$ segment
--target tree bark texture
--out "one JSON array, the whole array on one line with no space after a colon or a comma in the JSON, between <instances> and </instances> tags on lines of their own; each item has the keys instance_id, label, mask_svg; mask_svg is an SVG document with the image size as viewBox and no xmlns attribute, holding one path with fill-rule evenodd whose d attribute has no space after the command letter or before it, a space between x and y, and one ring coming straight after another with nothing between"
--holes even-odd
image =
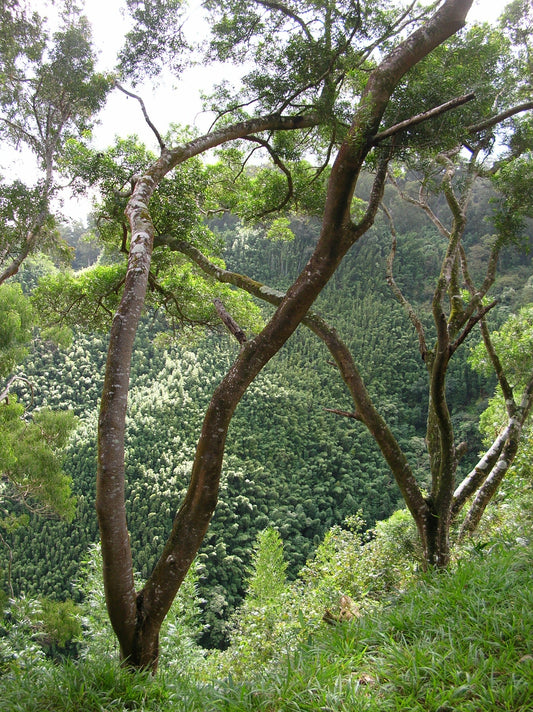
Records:
<instances>
[{"instance_id":1,"label":"tree bark texture","mask_svg":"<svg viewBox=\"0 0 533 712\"><path fill-rule=\"evenodd\" d=\"M292 334L351 246L372 224L383 187L384 166L379 176L366 214L358 225L352 223L350 212L356 181L379 128L380 122L394 88L409 69L462 27L473 0L447 0L429 21L393 50L370 75L347 138L341 146L331 172L321 233L310 260L283 298L272 318L260 334L243 344L236 360L215 391L206 413L194 460L189 488L174 521L171 534L158 561L143 590L137 594L134 589L131 559L124 501L124 428L132 346L146 292L153 240L153 230L149 210L149 200L162 177L181 162L223 142L268 129L290 129L312 124L316 119L273 117L253 120L220 130L173 150L163 149L160 158L146 174L138 179L127 212L132 234L127 276L122 301L113 322L100 414L97 489L97 509L101 534L107 607L123 656L131 666L155 669L157 664L159 628L201 544L217 502L222 462L227 432L234 411L249 384Z\"/></svg>"}]
</instances>

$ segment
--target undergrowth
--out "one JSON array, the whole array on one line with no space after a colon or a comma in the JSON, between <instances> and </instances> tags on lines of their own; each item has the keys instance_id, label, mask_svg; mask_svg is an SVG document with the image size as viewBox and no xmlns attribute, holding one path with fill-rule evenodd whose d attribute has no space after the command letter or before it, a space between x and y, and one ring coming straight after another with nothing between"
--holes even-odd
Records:
<instances>
[{"instance_id":1,"label":"undergrowth","mask_svg":"<svg viewBox=\"0 0 533 712\"><path fill-rule=\"evenodd\" d=\"M154 677L126 672L106 656L59 664L44 660L29 669L7 670L0 679L0 712L110 712L132 710L151 712L247 712L253 710L265 712L331 711L338 712L384 712L391 711L458 712L531 712L533 708L533 544L522 537L519 543L494 542L486 549L474 549L452 571L426 574L383 607L338 624L315 627L309 637L295 649L264 667L250 669L238 681L230 676L200 681L193 668L188 674L169 673L163 669Z\"/></svg>"}]
</instances>

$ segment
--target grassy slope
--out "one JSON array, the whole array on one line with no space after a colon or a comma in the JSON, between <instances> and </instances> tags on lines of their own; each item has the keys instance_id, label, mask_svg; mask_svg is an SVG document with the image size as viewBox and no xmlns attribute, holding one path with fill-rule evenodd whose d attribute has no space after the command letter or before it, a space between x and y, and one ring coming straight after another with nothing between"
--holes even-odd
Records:
<instances>
[{"instance_id":1,"label":"grassy slope","mask_svg":"<svg viewBox=\"0 0 533 712\"><path fill-rule=\"evenodd\" d=\"M34 668L30 674L0 678L0 712L32 711L77 712L132 710L186 712L218 710L275 712L304 710L381 712L386 710L484 712L504 710L523 712L533 709L533 541L529 545L495 546L492 550L460 564L455 572L429 575L380 613L334 627L326 626L294 655L270 670L250 671L250 680L243 684L226 680L201 687L190 680L171 678L162 671L155 679L129 675L108 662L71 664L61 667Z\"/></svg>"}]
</instances>

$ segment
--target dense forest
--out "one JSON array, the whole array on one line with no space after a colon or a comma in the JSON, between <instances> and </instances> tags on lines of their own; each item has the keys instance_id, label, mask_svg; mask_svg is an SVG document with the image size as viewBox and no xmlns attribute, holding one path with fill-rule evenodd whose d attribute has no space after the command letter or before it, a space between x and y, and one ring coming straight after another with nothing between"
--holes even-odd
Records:
<instances>
[{"instance_id":1,"label":"dense forest","mask_svg":"<svg viewBox=\"0 0 533 712\"><path fill-rule=\"evenodd\" d=\"M201 552L200 596L204 599L205 645L224 645L227 621L242 597L253 545L259 532L272 525L281 533L291 577L297 574L329 528L360 511L369 528L401 506L401 496L380 453L369 434L354 421L328 412L327 408L350 410L349 395L321 342L302 328L254 383L240 405L231 425L219 504ZM159 542L165 539L185 489L201 420L213 387L232 358L236 346L225 333L183 336L169 345L165 321L148 313L139 334L134 360L126 453L130 470L127 498L136 569L143 578L154 564ZM10 580L16 595L48 595L62 600L73 595L73 586L91 544L98 540L94 501L96 418L106 352L105 334L77 333L68 349L61 348L49 340L37 339L21 369L33 385L34 407L71 408L81 420L67 452L63 469L72 476L78 511L72 523L37 516L8 539L13 555ZM427 376L417 351L413 330L386 283L385 268L391 237L383 219L346 259L316 308L344 333L375 396L379 398L404 448L419 465L419 477L425 477L424 439L427 416L423 396ZM294 240L269 242L260 229L247 229L231 217L217 220L212 226L224 241L226 262L268 284L282 289L299 269L316 237L316 223L293 217ZM427 223L414 208L404 212L397 275L410 299L424 310L439 266L438 240ZM496 383L479 375L468 363L469 349L453 365L448 387L455 427L470 444L463 471L475 464L481 444L478 422ZM495 288L500 303L492 315L495 327L531 299L531 254L511 246L501 259L504 266ZM469 244L482 250L492 195L488 186L481 185L474 198L479 217L470 222ZM78 224L65 233L74 248L73 267L87 259L86 229ZM20 282L30 291L37 273L58 268L42 260L21 270ZM8 551L2 550L5 572Z\"/></svg>"}]
</instances>

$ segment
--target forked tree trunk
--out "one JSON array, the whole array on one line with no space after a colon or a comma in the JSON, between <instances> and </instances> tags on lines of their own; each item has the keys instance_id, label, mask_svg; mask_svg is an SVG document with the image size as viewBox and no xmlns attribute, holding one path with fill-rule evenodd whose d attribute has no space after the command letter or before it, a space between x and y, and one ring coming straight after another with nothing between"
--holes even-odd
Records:
<instances>
[{"instance_id":1,"label":"forked tree trunk","mask_svg":"<svg viewBox=\"0 0 533 712\"><path fill-rule=\"evenodd\" d=\"M139 594L135 592L124 501L124 425L132 345L147 284L153 238L148 202L160 179L187 155L183 148L173 152L163 149L161 158L147 174L139 179L127 211L132 231L131 248L123 300L113 324L99 424L99 445L97 489L97 509L101 533L106 599L111 621L120 643L122 656L130 666L156 669L158 654L158 637L161 624L201 544L216 504L226 436L234 410L249 384L292 334L332 275L349 248L372 224L381 196L385 175L382 165L366 215L358 225L353 225L350 214L355 185L364 161L371 147L392 92L406 72L435 48L462 27L473 0L447 0L429 21L402 43L371 73L346 141L341 146L330 176L321 234L315 250L307 265L286 294L271 320L258 336L243 345L237 359L214 393L205 417L194 460L190 484L163 552L144 588ZM216 145L212 136L192 142L196 151L200 145ZM229 129L224 129L225 141L240 136Z\"/></svg>"}]
</instances>

